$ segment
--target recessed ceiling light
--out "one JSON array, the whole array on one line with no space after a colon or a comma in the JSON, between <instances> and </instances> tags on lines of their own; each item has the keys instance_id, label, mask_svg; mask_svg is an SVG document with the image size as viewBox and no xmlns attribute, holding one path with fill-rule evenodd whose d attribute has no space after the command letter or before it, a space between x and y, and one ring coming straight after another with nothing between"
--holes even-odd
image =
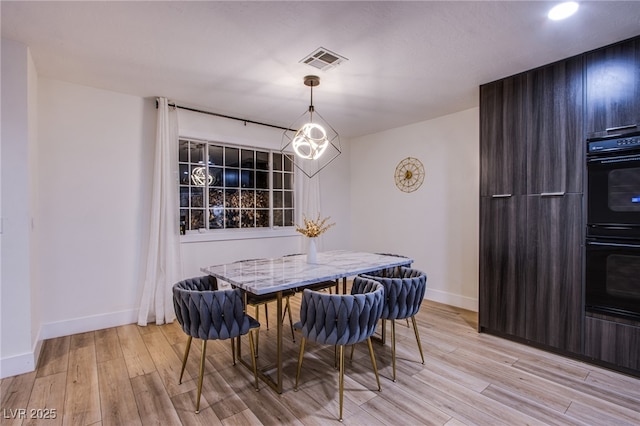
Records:
<instances>
[{"instance_id":1,"label":"recessed ceiling light","mask_svg":"<svg viewBox=\"0 0 640 426\"><path fill-rule=\"evenodd\" d=\"M566 18L572 15L577 11L579 6L577 2L569 1L570 2L565 2L557 5L550 10L548 14L548 18L552 20L561 20Z\"/></svg>"}]
</instances>

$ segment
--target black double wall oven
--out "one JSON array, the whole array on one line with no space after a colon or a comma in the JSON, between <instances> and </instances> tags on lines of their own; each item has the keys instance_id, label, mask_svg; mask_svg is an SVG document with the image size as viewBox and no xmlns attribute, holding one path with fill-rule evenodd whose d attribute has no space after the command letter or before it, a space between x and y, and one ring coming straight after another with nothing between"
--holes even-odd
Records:
<instances>
[{"instance_id":1,"label":"black double wall oven","mask_svg":"<svg viewBox=\"0 0 640 426\"><path fill-rule=\"evenodd\" d=\"M586 311L640 322L640 131L621 136L597 138L587 140L587 174L588 178L587 203L586 274L586 300Z\"/></svg>"}]
</instances>

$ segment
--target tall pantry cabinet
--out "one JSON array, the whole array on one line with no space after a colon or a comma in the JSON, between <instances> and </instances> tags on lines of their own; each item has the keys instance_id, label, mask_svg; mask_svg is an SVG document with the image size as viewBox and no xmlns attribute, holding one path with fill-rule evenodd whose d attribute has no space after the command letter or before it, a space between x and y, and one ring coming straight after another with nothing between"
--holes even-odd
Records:
<instances>
[{"instance_id":1,"label":"tall pantry cabinet","mask_svg":"<svg viewBox=\"0 0 640 426\"><path fill-rule=\"evenodd\" d=\"M584 224L582 205L584 152L582 113L582 81L583 57L579 56L480 86L480 298L479 325L481 330L513 337L568 352L580 353L582 346L582 247Z\"/></svg>"}]
</instances>

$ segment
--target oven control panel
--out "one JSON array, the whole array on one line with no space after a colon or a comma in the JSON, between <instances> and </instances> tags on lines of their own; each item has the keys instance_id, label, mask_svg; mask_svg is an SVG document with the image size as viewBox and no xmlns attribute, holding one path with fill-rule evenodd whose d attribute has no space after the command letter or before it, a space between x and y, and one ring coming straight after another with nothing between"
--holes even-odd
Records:
<instances>
[{"instance_id":1,"label":"oven control panel","mask_svg":"<svg viewBox=\"0 0 640 426\"><path fill-rule=\"evenodd\" d=\"M613 139L607 139L588 142L588 153L592 154L600 152L606 152L622 150L640 149L640 136L631 136L629 137L625 137Z\"/></svg>"}]
</instances>

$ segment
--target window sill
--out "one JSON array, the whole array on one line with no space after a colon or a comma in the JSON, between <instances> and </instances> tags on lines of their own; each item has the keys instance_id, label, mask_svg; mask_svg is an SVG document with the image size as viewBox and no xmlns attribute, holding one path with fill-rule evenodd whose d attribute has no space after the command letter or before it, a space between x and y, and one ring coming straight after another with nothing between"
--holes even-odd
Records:
<instances>
[{"instance_id":1,"label":"window sill","mask_svg":"<svg viewBox=\"0 0 640 426\"><path fill-rule=\"evenodd\" d=\"M249 229L217 230L206 230L203 232L191 232L180 236L180 243L193 243L213 241L236 240L273 238L301 236L296 232L294 227L281 227L283 228Z\"/></svg>"}]
</instances>

